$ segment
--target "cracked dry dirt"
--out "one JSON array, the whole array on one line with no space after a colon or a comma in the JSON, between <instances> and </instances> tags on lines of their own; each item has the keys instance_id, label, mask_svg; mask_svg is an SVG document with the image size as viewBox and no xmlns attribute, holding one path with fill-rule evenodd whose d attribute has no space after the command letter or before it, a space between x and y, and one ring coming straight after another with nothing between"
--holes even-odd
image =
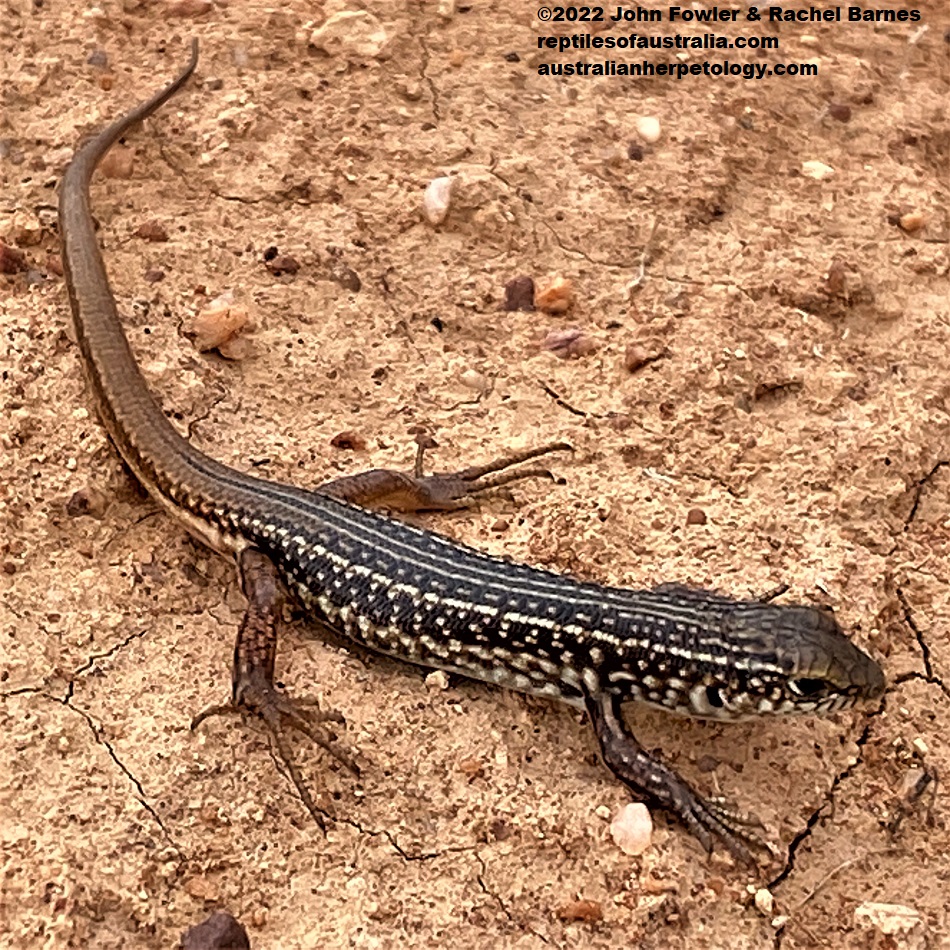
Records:
<instances>
[{"instance_id":1,"label":"cracked dry dirt","mask_svg":"<svg viewBox=\"0 0 950 950\"><path fill-rule=\"evenodd\" d=\"M309 49L300 32L319 12L307 4L224 3L194 20L167 20L161 3L43 4L15 0L4 8L0 238L20 220L43 223L25 272L2 276L4 426L0 595L0 944L20 948L165 948L217 906L245 922L255 947L871 947L852 915L863 900L908 904L921 913L937 946L950 942L946 793L922 775L950 775L950 512L947 237L948 81L942 2L921 2L926 32L909 25L779 27L784 59L820 59L819 79L792 81L543 80L535 74L533 6L477 1L442 19L434 3L367 3L391 36L385 59L352 62ZM717 727L634 712L638 733L702 788L719 790L763 819L789 856L755 880L660 818L653 848L639 859L618 852L596 810L618 808L626 794L599 763L589 727L573 711L464 681L430 689L421 672L324 643L296 619L281 640L279 676L293 694L316 693L347 716L347 736L369 763L358 783L300 744L306 776L338 818L322 838L257 730L221 719L189 732L191 716L228 695L230 648L243 603L230 565L196 545L132 485L96 422L69 335L65 287L56 273L55 185L77 140L178 70L192 33L203 41L198 77L172 105L129 139L131 178L98 180L92 196L110 271L135 349L166 408L199 445L226 463L304 485L371 466L407 466L415 426L429 426L441 444L431 463L446 468L496 455L500 447L567 439L578 451L553 463L565 484L524 483L464 514L429 519L432 527L484 549L617 585L677 580L749 596L788 583L786 599L831 605L853 638L883 660L891 686L883 710L873 715ZM253 354L237 364L198 355L179 330L204 299L232 289L254 313ZM568 316L499 312L503 284L520 273L569 275L578 299ZM425 183L448 171L461 176L457 203L445 226L423 225L418 208ZM548 330L575 326L599 342L597 353L566 363L538 348ZM637 161L626 156L637 114L659 116L665 135ZM754 908L747 885L772 883L781 930ZM301 262L295 277L271 277L261 256L271 246ZM565 922L557 911L581 898L602 904L602 921ZM628 374L623 352L635 342L663 357ZM134 235L143 222L160 221L171 239L155 245ZM924 229L906 234L893 221L910 210L927 216ZM366 438L364 452L330 447L344 429ZM809 159L836 169L825 182L798 174ZM655 224L640 289L626 295ZM465 386L473 370L492 384L482 399ZM851 106L849 123L828 115L829 101ZM109 55L106 73L86 61L95 49ZM68 504L79 491L93 501L87 514ZM706 524L686 524L691 508L705 511Z\"/></svg>"}]
</instances>

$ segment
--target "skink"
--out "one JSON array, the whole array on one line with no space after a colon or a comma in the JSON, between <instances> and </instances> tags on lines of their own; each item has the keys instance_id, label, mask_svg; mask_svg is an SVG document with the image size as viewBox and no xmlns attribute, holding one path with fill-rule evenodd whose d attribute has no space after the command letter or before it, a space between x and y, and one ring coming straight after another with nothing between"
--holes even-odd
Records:
<instances>
[{"instance_id":1,"label":"skink","mask_svg":"<svg viewBox=\"0 0 950 950\"><path fill-rule=\"evenodd\" d=\"M325 723L338 717L300 708L275 686L273 679L280 600L286 591L314 618L366 647L411 662L572 704L590 715L605 763L630 789L675 814L708 850L718 838L735 857L747 862L758 839L746 819L717 800L701 797L672 769L640 746L622 717L621 706L630 700L688 716L724 720L792 713L827 713L876 701L886 686L880 666L845 637L830 611L734 598L671 584L647 591L606 587L500 559L359 506L386 494L408 499L410 507L448 507L466 495L524 474L497 475L512 459L440 478L378 471L338 480L315 492L256 478L213 460L181 437L153 398L125 337L100 250L90 209L89 182L99 162L117 140L181 89L197 66L197 42L187 66L170 85L105 128L79 148L61 181L59 215L64 270L82 365L103 424L122 457L151 495L201 541L237 562L249 606L235 646L231 707L261 716L272 731L305 804L320 821L321 816L295 767L283 734L287 726L300 729L347 762ZM525 461L541 453L527 451L513 461Z\"/></svg>"}]
</instances>

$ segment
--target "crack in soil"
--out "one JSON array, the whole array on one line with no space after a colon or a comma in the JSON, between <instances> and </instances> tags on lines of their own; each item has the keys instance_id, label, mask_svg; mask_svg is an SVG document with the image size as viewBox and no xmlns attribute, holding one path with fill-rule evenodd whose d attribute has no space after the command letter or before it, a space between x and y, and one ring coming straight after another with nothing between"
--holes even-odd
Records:
<instances>
[{"instance_id":1,"label":"crack in soil","mask_svg":"<svg viewBox=\"0 0 950 950\"><path fill-rule=\"evenodd\" d=\"M102 746L115 764L135 788L139 802L152 817L168 845L174 850L180 863L185 863L188 859L185 853L172 836L156 810L150 803L142 783L122 760L111 743L104 737L102 725L96 722L90 714L73 703L73 683L71 680L66 696L62 699L44 691L39 691L39 695L72 711L83 719L93 736L97 744Z\"/></svg>"},{"instance_id":2,"label":"crack in soil","mask_svg":"<svg viewBox=\"0 0 950 950\"><path fill-rule=\"evenodd\" d=\"M898 586L897 595L902 607L904 621L912 632L920 649L924 668L924 677L928 683L938 686L946 695L950 697L950 687L934 671L931 655L931 648L925 637L923 632L916 622L912 608L903 589ZM904 680L910 677L904 676Z\"/></svg>"},{"instance_id":3,"label":"crack in soil","mask_svg":"<svg viewBox=\"0 0 950 950\"><path fill-rule=\"evenodd\" d=\"M927 474L918 479L915 488L914 498L910 512L905 522L905 530L912 524L917 515L921 499L925 489L928 484L943 467L950 465L950 460L941 460L936 463Z\"/></svg>"},{"instance_id":4,"label":"crack in soil","mask_svg":"<svg viewBox=\"0 0 950 950\"><path fill-rule=\"evenodd\" d=\"M544 944L551 945L552 941L547 937L525 922L517 919L501 896L491 889L486 882L487 866L483 858L476 851L474 855L481 869L476 879L482 891L498 905L502 912L512 925L525 929L536 937Z\"/></svg>"},{"instance_id":5,"label":"crack in soil","mask_svg":"<svg viewBox=\"0 0 950 950\"><path fill-rule=\"evenodd\" d=\"M476 853L476 845L464 845L450 846L437 851L425 852L409 852L401 846L395 836L387 829L379 830L369 829L356 820L348 817L341 818L330 815L330 820L340 824L348 825L356 830L361 834L371 837L383 837L397 854L406 862L427 861L442 857L451 854Z\"/></svg>"},{"instance_id":6,"label":"crack in soil","mask_svg":"<svg viewBox=\"0 0 950 950\"><path fill-rule=\"evenodd\" d=\"M807 819L805 825L795 836L789 845L785 865L779 873L765 885L771 891L786 880L794 870L798 850L804 842L809 839L813 830L823 818L827 806L833 804L838 788L853 775L863 763L863 749L870 737L873 722L880 713L880 711L871 714L856 742L859 750L852 763L836 774L831 785L818 806Z\"/></svg>"}]
</instances>

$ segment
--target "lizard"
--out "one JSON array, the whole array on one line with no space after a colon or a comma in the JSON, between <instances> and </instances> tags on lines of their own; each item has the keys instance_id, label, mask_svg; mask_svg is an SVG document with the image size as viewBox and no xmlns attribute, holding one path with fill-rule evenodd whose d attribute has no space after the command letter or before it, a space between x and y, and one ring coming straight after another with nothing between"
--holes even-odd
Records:
<instances>
[{"instance_id":1,"label":"lizard","mask_svg":"<svg viewBox=\"0 0 950 950\"><path fill-rule=\"evenodd\" d=\"M885 677L879 664L847 638L830 610L806 605L778 604L673 584L643 590L609 587L496 557L366 507L390 498L409 510L452 508L485 490L544 470L510 468L565 445L546 446L452 473L423 476L420 451L413 473L379 469L339 478L312 491L255 477L215 461L179 434L153 397L125 336L98 242L90 202L90 179L109 147L183 88L199 62L196 40L188 64L170 84L99 131L79 147L60 181L59 226L65 279L82 366L101 421L123 460L152 497L203 544L234 561L248 605L235 641L231 701L197 716L193 724L222 710L236 710L264 721L306 807L322 827L323 821L290 750L286 733L302 732L356 772L356 762L334 742L339 713L291 699L274 681L278 628L287 595L311 618L366 648L414 663L569 704L588 713L605 765L633 792L675 815L709 852L718 841L739 861L755 863L753 849L765 844L752 829L755 820L697 791L670 766L640 745L622 714L624 703L640 703L680 715L724 721L786 714L822 714L874 704L884 693Z\"/></svg>"}]
</instances>

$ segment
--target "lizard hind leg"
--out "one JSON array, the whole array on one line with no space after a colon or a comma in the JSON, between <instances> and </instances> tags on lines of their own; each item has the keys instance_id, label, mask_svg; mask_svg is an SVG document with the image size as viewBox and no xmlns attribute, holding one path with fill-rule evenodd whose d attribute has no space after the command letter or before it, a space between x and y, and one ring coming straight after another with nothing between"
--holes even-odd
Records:
<instances>
[{"instance_id":1,"label":"lizard hind leg","mask_svg":"<svg viewBox=\"0 0 950 950\"><path fill-rule=\"evenodd\" d=\"M247 599L247 608L236 638L232 676L232 698L229 703L213 706L198 714L191 723L192 730L209 718L225 714L253 715L261 720L273 741L279 756L304 804L320 828L325 830L326 812L317 806L293 757L287 731L299 732L324 749L355 775L359 775L359 769L354 759L336 745L337 735L327 724L341 724L345 721L338 711L321 709L316 699L291 699L274 684L274 672L278 629L283 598L278 572L269 557L250 547L241 553L239 563L243 590Z\"/></svg>"}]
</instances>

